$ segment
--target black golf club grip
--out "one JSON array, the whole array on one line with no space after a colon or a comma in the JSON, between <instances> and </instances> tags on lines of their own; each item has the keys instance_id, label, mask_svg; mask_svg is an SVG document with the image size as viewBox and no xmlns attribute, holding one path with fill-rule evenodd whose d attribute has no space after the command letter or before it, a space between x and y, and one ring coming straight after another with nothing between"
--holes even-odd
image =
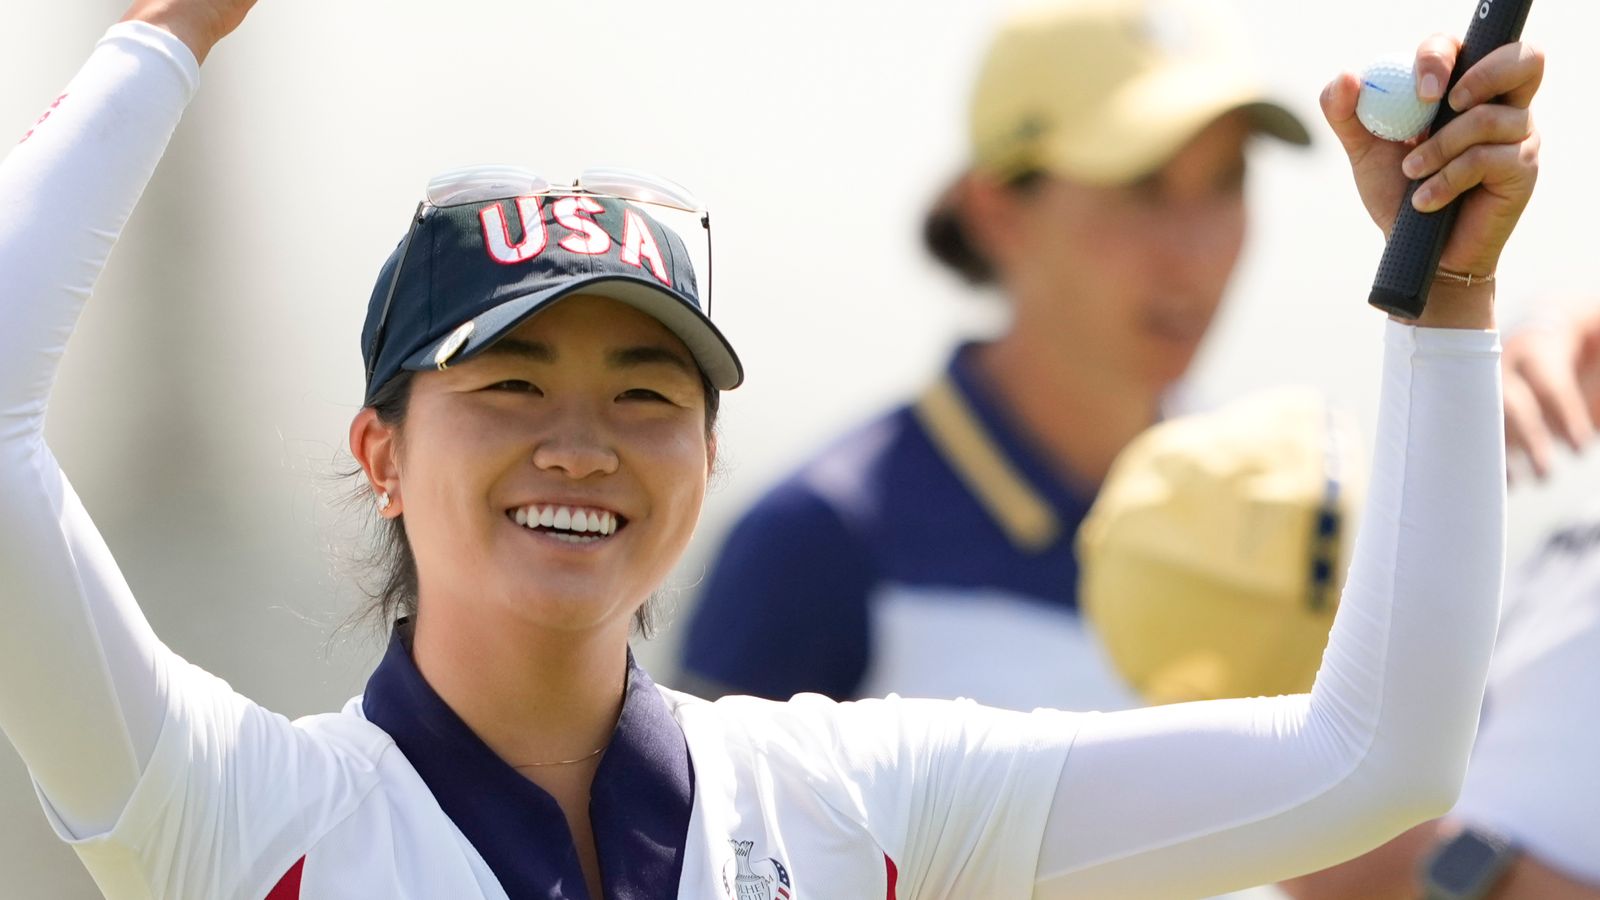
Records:
<instances>
[{"instance_id":1,"label":"black golf club grip","mask_svg":"<svg viewBox=\"0 0 1600 900\"><path fill-rule=\"evenodd\" d=\"M1369 304L1401 318L1415 319L1421 315L1444 247L1459 211L1461 197L1433 213L1420 213L1412 206L1412 196L1422 181L1413 180L1405 192L1369 296ZM1484 0L1478 3L1445 92L1446 98L1461 76L1498 47L1519 40L1533 0ZM1457 115L1447 101L1442 102L1429 130L1434 135Z\"/></svg>"}]
</instances>

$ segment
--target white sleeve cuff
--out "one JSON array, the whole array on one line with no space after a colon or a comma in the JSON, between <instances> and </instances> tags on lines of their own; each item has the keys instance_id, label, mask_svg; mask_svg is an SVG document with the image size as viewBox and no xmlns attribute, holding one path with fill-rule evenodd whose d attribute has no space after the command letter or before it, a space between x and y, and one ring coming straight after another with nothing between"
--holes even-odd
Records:
<instances>
[{"instance_id":1,"label":"white sleeve cuff","mask_svg":"<svg viewBox=\"0 0 1600 900\"><path fill-rule=\"evenodd\" d=\"M184 42L167 30L141 21L130 21L114 24L97 43L97 47L108 46L117 46L133 52L151 51L172 64L174 69L186 86L188 96L192 97L198 88L200 79L200 67L194 53Z\"/></svg>"}]
</instances>

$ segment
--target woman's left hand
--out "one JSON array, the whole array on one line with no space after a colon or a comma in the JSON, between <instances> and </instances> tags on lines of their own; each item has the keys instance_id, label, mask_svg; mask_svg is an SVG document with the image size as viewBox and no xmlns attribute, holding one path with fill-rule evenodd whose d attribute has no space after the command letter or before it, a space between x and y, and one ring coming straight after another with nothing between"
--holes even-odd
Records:
<instances>
[{"instance_id":1,"label":"woman's left hand","mask_svg":"<svg viewBox=\"0 0 1600 900\"><path fill-rule=\"evenodd\" d=\"M1464 197L1458 219L1441 257L1440 268L1483 277L1494 273L1505 244L1530 199L1537 176L1540 142L1529 108L1542 80L1545 64L1543 53L1521 41L1497 48L1464 74L1445 100L1461 113L1440 131L1417 144L1389 142L1370 134L1355 115L1361 80L1351 73L1342 73L1325 88L1321 98L1322 110L1348 155L1361 197L1375 223L1388 235L1411 179L1424 179L1412 202L1423 213L1439 210L1458 197ZM1419 47L1415 69L1424 100L1436 99L1448 81L1461 46L1458 39L1436 34Z\"/></svg>"}]
</instances>

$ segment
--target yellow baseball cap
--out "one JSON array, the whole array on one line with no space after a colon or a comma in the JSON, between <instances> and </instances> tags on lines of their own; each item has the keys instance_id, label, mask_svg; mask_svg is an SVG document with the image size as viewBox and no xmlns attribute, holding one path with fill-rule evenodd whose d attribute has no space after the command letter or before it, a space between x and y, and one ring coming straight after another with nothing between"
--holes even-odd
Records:
<instances>
[{"instance_id":1,"label":"yellow baseball cap","mask_svg":"<svg viewBox=\"0 0 1600 900\"><path fill-rule=\"evenodd\" d=\"M1007 20L990 45L972 98L970 130L973 165L1004 178L1039 170L1091 184L1125 184L1159 168L1211 122L1234 109L1246 111L1258 131L1300 146L1311 143L1306 126L1286 107L1269 99L1246 62L1251 56L1215 0L1072 0L1024 11Z\"/></svg>"},{"instance_id":2,"label":"yellow baseball cap","mask_svg":"<svg viewBox=\"0 0 1600 900\"><path fill-rule=\"evenodd\" d=\"M1120 454L1079 533L1080 606L1117 670L1148 702L1156 703L1291 693L1309 690L1326 644L1346 569L1365 478L1356 428L1312 391L1286 389L1255 395L1212 412L1168 420L1143 433Z\"/></svg>"}]
</instances>

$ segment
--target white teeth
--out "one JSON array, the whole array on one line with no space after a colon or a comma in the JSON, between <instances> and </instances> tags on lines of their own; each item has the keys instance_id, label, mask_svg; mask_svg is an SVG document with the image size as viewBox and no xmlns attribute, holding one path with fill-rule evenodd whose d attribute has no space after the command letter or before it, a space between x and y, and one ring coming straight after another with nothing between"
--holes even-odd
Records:
<instances>
[{"instance_id":1,"label":"white teeth","mask_svg":"<svg viewBox=\"0 0 1600 900\"><path fill-rule=\"evenodd\" d=\"M530 528L540 528L557 529L587 539L595 539L616 533L619 527L618 516L608 511L566 507L534 505L513 510L512 516L518 525Z\"/></svg>"}]
</instances>

